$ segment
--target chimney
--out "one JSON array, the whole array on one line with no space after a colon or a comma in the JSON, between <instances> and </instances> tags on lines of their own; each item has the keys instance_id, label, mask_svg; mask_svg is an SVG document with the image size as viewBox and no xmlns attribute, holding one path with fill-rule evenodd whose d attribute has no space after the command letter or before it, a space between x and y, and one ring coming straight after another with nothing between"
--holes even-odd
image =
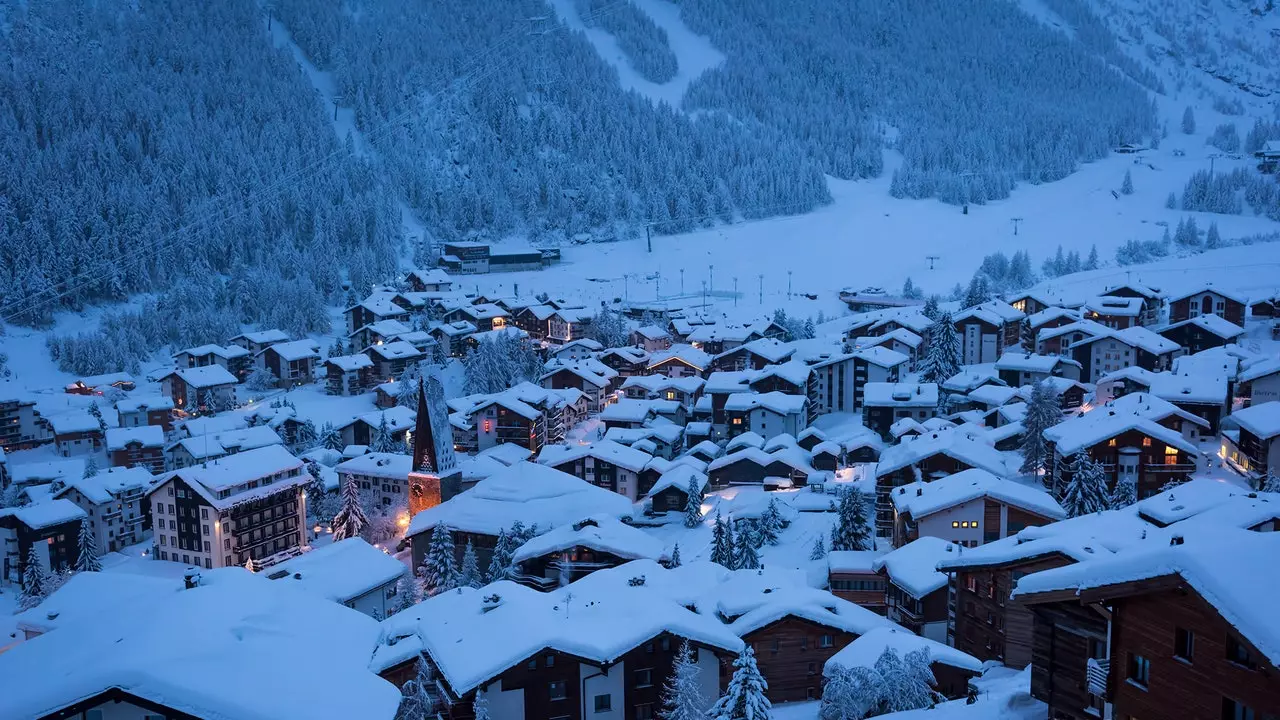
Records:
<instances>
[{"instance_id":1,"label":"chimney","mask_svg":"<svg viewBox=\"0 0 1280 720\"><path fill-rule=\"evenodd\" d=\"M1173 535L1170 540L1170 545L1175 546L1184 545L1184 538L1180 535Z\"/></svg>"},{"instance_id":2,"label":"chimney","mask_svg":"<svg viewBox=\"0 0 1280 720\"><path fill-rule=\"evenodd\" d=\"M917 488L917 493L915 494L919 497L920 496L922 496L922 488Z\"/></svg>"}]
</instances>

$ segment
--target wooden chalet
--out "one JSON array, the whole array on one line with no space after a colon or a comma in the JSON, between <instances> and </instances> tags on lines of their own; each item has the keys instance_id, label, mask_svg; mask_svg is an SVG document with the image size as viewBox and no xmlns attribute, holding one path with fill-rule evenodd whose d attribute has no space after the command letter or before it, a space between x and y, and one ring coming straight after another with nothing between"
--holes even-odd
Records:
<instances>
[{"instance_id":1,"label":"wooden chalet","mask_svg":"<svg viewBox=\"0 0 1280 720\"><path fill-rule=\"evenodd\" d=\"M1192 354L1238 342L1245 334L1245 329L1216 315L1201 315L1169 325L1159 331L1159 335L1181 346L1187 353Z\"/></svg>"},{"instance_id":2,"label":"wooden chalet","mask_svg":"<svg viewBox=\"0 0 1280 720\"><path fill-rule=\"evenodd\" d=\"M268 347L259 354L260 363L277 378L279 387L286 389L313 382L315 375L315 367L320 359L319 347L315 342L308 340L299 340L274 344Z\"/></svg>"},{"instance_id":3,"label":"wooden chalet","mask_svg":"<svg viewBox=\"0 0 1280 720\"><path fill-rule=\"evenodd\" d=\"M951 318L960 337L963 364L994 363L1007 348L1020 346L1021 322L1026 315L1000 300L992 300L962 311Z\"/></svg>"},{"instance_id":4,"label":"wooden chalet","mask_svg":"<svg viewBox=\"0 0 1280 720\"><path fill-rule=\"evenodd\" d=\"M828 588L836 596L882 615L886 613L886 595L887 581L885 576L876 570L875 563L882 553L869 551L830 551L827 558L828 564Z\"/></svg>"},{"instance_id":5,"label":"wooden chalet","mask_svg":"<svg viewBox=\"0 0 1280 720\"><path fill-rule=\"evenodd\" d=\"M1116 286L1106 288L1104 294L1111 297L1130 298L1140 298L1142 302L1142 310L1138 317L1138 325L1149 327L1158 324L1164 297L1160 289L1136 283L1126 283Z\"/></svg>"},{"instance_id":6,"label":"wooden chalet","mask_svg":"<svg viewBox=\"0 0 1280 720\"><path fill-rule=\"evenodd\" d=\"M1248 299L1232 291L1211 285L1204 285L1193 291L1179 294L1168 298L1169 312L1169 322L1173 324L1203 315L1215 315L1237 326L1243 326Z\"/></svg>"},{"instance_id":7,"label":"wooden chalet","mask_svg":"<svg viewBox=\"0 0 1280 720\"><path fill-rule=\"evenodd\" d=\"M352 355L329 357L324 362L326 389L327 393L333 395L358 395L368 390L375 377L373 360L367 354L359 353Z\"/></svg>"}]
</instances>

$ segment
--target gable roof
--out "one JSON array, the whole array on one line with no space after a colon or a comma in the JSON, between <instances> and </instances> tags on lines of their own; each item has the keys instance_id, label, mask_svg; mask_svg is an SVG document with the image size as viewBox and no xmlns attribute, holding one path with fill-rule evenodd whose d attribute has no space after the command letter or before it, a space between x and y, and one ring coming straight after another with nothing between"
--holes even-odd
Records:
<instances>
[{"instance_id":1,"label":"gable roof","mask_svg":"<svg viewBox=\"0 0 1280 720\"><path fill-rule=\"evenodd\" d=\"M729 395L724 407L725 411L736 412L749 412L761 408L782 416L796 414L804 411L807 401L807 397L800 395L787 394L775 391L767 393L736 393Z\"/></svg>"},{"instance_id":2,"label":"gable roof","mask_svg":"<svg viewBox=\"0 0 1280 720\"><path fill-rule=\"evenodd\" d=\"M937 537L923 536L878 558L872 563L872 568L877 571L883 570L891 582L918 599L923 599L929 594L945 587L949 578L946 574L937 570L938 562L955 552L953 544Z\"/></svg>"},{"instance_id":3,"label":"gable roof","mask_svg":"<svg viewBox=\"0 0 1280 720\"><path fill-rule=\"evenodd\" d=\"M536 460L539 464L554 467L589 457L611 463L617 466L637 473L644 469L653 458L650 454L608 439L584 445L548 445L543 447Z\"/></svg>"},{"instance_id":4,"label":"gable roof","mask_svg":"<svg viewBox=\"0 0 1280 720\"><path fill-rule=\"evenodd\" d=\"M1211 293L1216 294L1226 299L1247 305L1249 301L1247 297L1231 289L1211 284L1212 283L1206 283L1195 287L1191 291L1186 291L1171 295L1166 299L1171 304L1186 299L1195 295L1206 293Z\"/></svg>"},{"instance_id":5,"label":"gable roof","mask_svg":"<svg viewBox=\"0 0 1280 720\"><path fill-rule=\"evenodd\" d=\"M1059 520L1066 517L1066 513L1057 501L1042 489L998 476L982 469L973 468L930 482L917 481L895 489L891 493L891 500L899 512L907 512L917 519L981 498L988 497L999 502L1020 508L1052 520Z\"/></svg>"},{"instance_id":6,"label":"gable roof","mask_svg":"<svg viewBox=\"0 0 1280 720\"><path fill-rule=\"evenodd\" d=\"M1236 411L1230 415L1230 419L1235 421L1239 426L1261 439L1269 439L1280 434L1280 401L1269 401Z\"/></svg>"},{"instance_id":7,"label":"gable roof","mask_svg":"<svg viewBox=\"0 0 1280 720\"><path fill-rule=\"evenodd\" d=\"M1180 328L1188 326L1194 326L1223 339L1232 340L1244 334L1244 329L1215 314L1196 316L1167 326L1161 330L1161 334Z\"/></svg>"},{"instance_id":8,"label":"gable roof","mask_svg":"<svg viewBox=\"0 0 1280 720\"><path fill-rule=\"evenodd\" d=\"M929 433L887 448L882 452L876 468L876 476L880 477L914 464L934 455L943 454L973 467L985 470L1001 477L1008 473L1005 457L999 450L963 430L957 428Z\"/></svg>"},{"instance_id":9,"label":"gable roof","mask_svg":"<svg viewBox=\"0 0 1280 720\"><path fill-rule=\"evenodd\" d=\"M654 352L650 355L649 368L653 369L663 364L673 361L684 363L700 371L705 370L711 362L712 357L707 353L687 344L676 344L667 349Z\"/></svg>"}]
</instances>

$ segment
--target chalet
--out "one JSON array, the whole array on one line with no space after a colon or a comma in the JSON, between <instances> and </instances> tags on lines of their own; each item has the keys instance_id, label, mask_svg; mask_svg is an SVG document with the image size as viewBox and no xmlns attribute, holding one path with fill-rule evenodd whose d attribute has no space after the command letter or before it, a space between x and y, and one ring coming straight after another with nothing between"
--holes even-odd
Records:
<instances>
[{"instance_id":1,"label":"chalet","mask_svg":"<svg viewBox=\"0 0 1280 720\"><path fill-rule=\"evenodd\" d=\"M1035 350L1038 355L1055 355L1072 356L1071 346L1084 341L1108 335L1111 331L1103 325L1089 320L1078 321L1041 329L1037 332Z\"/></svg>"},{"instance_id":2,"label":"chalet","mask_svg":"<svg viewBox=\"0 0 1280 720\"><path fill-rule=\"evenodd\" d=\"M828 568L828 586L831 593L842 599L856 604L881 615L886 613L886 594L887 582L885 576L876 571L874 566L877 560L884 553L872 550L864 551L830 551L827 556Z\"/></svg>"},{"instance_id":3,"label":"chalet","mask_svg":"<svg viewBox=\"0 0 1280 720\"><path fill-rule=\"evenodd\" d=\"M40 432L37 422L39 414L35 409L35 400L17 395L9 394L0 397L0 450L9 451L32 447L39 443Z\"/></svg>"},{"instance_id":4,"label":"chalet","mask_svg":"<svg viewBox=\"0 0 1280 720\"><path fill-rule=\"evenodd\" d=\"M477 328L474 324L464 321L456 321L445 323L432 323L427 332L436 341L443 352L450 357L463 357L467 348L464 340L476 332Z\"/></svg>"},{"instance_id":5,"label":"chalet","mask_svg":"<svg viewBox=\"0 0 1280 720\"><path fill-rule=\"evenodd\" d=\"M378 345L373 345L367 348L364 352L372 362L372 377L380 379L392 380L401 376L410 365L416 363L424 358L423 353L409 343L397 340Z\"/></svg>"},{"instance_id":6,"label":"chalet","mask_svg":"<svg viewBox=\"0 0 1280 720\"><path fill-rule=\"evenodd\" d=\"M637 346L650 353L668 349L672 343L672 337L666 329L658 325L645 325L632 330L632 344Z\"/></svg>"},{"instance_id":7,"label":"chalet","mask_svg":"<svg viewBox=\"0 0 1280 720\"><path fill-rule=\"evenodd\" d=\"M827 475L813 468L808 462L807 453L797 447L769 453L757 447L746 447L736 451L730 447L729 452L708 464L707 469L712 485L717 488L733 485L757 485L769 489L804 486L812 482L821 482Z\"/></svg>"},{"instance_id":8,"label":"chalet","mask_svg":"<svg viewBox=\"0 0 1280 720\"><path fill-rule=\"evenodd\" d=\"M104 470L89 478L71 478L51 495L55 499L67 499L84 511L96 539L100 554L116 551L143 541L145 532L150 525L150 506L143 503L143 499L153 480L152 474L144 467L112 467Z\"/></svg>"},{"instance_id":9,"label":"chalet","mask_svg":"<svg viewBox=\"0 0 1280 720\"><path fill-rule=\"evenodd\" d=\"M957 428L932 432L887 448L882 453L876 468L876 535L883 537L892 537L895 521L895 513L891 497L897 488L921 480L929 482L973 468L985 470L996 476L1005 477L1008 473L1004 456L979 435Z\"/></svg>"},{"instance_id":10,"label":"chalet","mask_svg":"<svg viewBox=\"0 0 1280 720\"><path fill-rule=\"evenodd\" d=\"M1278 168L1280 168L1280 140L1268 140L1263 145L1254 155L1259 160L1258 167L1259 171L1265 174L1269 174L1276 173Z\"/></svg>"},{"instance_id":11,"label":"chalet","mask_svg":"<svg viewBox=\"0 0 1280 720\"><path fill-rule=\"evenodd\" d=\"M313 382L315 366L320 359L319 347L313 340L299 340L273 344L259 354L259 359L263 366L277 378L279 387L286 389Z\"/></svg>"},{"instance_id":12,"label":"chalet","mask_svg":"<svg viewBox=\"0 0 1280 720\"><path fill-rule=\"evenodd\" d=\"M1236 411L1229 416L1228 423L1236 426L1235 430L1224 430L1222 434L1222 444L1219 454L1228 464L1249 479L1256 488L1269 473L1280 475L1280 401L1269 401Z\"/></svg>"},{"instance_id":13,"label":"chalet","mask_svg":"<svg viewBox=\"0 0 1280 720\"><path fill-rule=\"evenodd\" d=\"M273 344L290 341L290 337L281 330L272 329L262 331L250 332L232 337L229 341L232 345L244 348L253 356L257 356L268 347Z\"/></svg>"},{"instance_id":14,"label":"chalet","mask_svg":"<svg viewBox=\"0 0 1280 720\"><path fill-rule=\"evenodd\" d=\"M121 468L143 467L154 473L163 472L165 464L165 432L160 426L146 425L132 428L108 428L105 433L105 443L110 466Z\"/></svg>"},{"instance_id":15,"label":"chalet","mask_svg":"<svg viewBox=\"0 0 1280 720\"><path fill-rule=\"evenodd\" d=\"M1058 355L1038 355L1016 350L1005 352L994 365L1001 380L1011 386L1016 387L1032 384L1049 377L1062 377L1072 380L1080 381L1081 365L1077 361Z\"/></svg>"},{"instance_id":16,"label":"chalet","mask_svg":"<svg viewBox=\"0 0 1280 720\"><path fill-rule=\"evenodd\" d=\"M669 513L680 514L684 513L688 505L690 483L701 492L706 492L709 480L706 474L687 464L677 464L671 466L657 478L647 491L647 498L650 502L652 513L663 514Z\"/></svg>"},{"instance_id":17,"label":"chalet","mask_svg":"<svg viewBox=\"0 0 1280 720\"><path fill-rule=\"evenodd\" d=\"M0 509L0 584L9 584L15 587L21 586L29 554L34 548L45 570L59 572L73 568L78 558L78 535L81 523L87 519L87 513L67 498L58 498L28 505Z\"/></svg>"},{"instance_id":18,"label":"chalet","mask_svg":"<svg viewBox=\"0 0 1280 720\"><path fill-rule=\"evenodd\" d=\"M562 308L557 309L547 318L545 339L554 344L564 344L582 336L590 327L594 317L590 312L581 308Z\"/></svg>"},{"instance_id":19,"label":"chalet","mask_svg":"<svg viewBox=\"0 0 1280 720\"><path fill-rule=\"evenodd\" d=\"M243 346L234 344L223 346L215 344L207 344L182 350L173 356L177 368L191 368L212 365L219 365L228 370L242 382L246 379L252 370L254 354Z\"/></svg>"},{"instance_id":20,"label":"chalet","mask_svg":"<svg viewBox=\"0 0 1280 720\"><path fill-rule=\"evenodd\" d=\"M1254 611L1256 599L1278 585L1274 557L1280 547L1274 534L1215 528L1205 532L1175 534L1158 547L1135 548L1086 563L1036 573L1018 580L1014 599L1034 612L1034 641L1031 680L1031 695L1048 705L1051 716L1079 720L1107 716L1120 718L1159 717L1262 718L1280 713L1280 655L1274 648L1275 621Z\"/></svg>"},{"instance_id":21,"label":"chalet","mask_svg":"<svg viewBox=\"0 0 1280 720\"><path fill-rule=\"evenodd\" d=\"M1004 302L993 300L962 311L951 318L960 337L963 364L994 363L1007 348L1020 345L1020 324L1025 315Z\"/></svg>"},{"instance_id":22,"label":"chalet","mask_svg":"<svg viewBox=\"0 0 1280 720\"><path fill-rule=\"evenodd\" d=\"M368 354L361 353L352 355L328 357L324 363L326 377L326 392L331 395L357 395L367 391L374 378L374 363Z\"/></svg>"},{"instance_id":23,"label":"chalet","mask_svg":"<svg viewBox=\"0 0 1280 720\"><path fill-rule=\"evenodd\" d=\"M147 496L150 501L159 558L210 568L236 566L267 567L301 552L306 524L305 489L312 479L304 470L304 463L277 444L235 454L210 463L176 470L157 477Z\"/></svg>"},{"instance_id":24,"label":"chalet","mask_svg":"<svg viewBox=\"0 0 1280 720\"><path fill-rule=\"evenodd\" d=\"M1190 319L1174 323L1160 330L1159 335L1173 342L1192 354L1238 342L1245 333L1244 329L1216 315L1199 315Z\"/></svg>"},{"instance_id":25,"label":"chalet","mask_svg":"<svg viewBox=\"0 0 1280 720\"><path fill-rule=\"evenodd\" d=\"M413 427L416 413L409 408L398 406L384 410L365 413L344 424L337 427L345 445L372 445L380 431L381 425L385 423L392 440L399 446L405 443L407 431Z\"/></svg>"},{"instance_id":26,"label":"chalet","mask_svg":"<svg viewBox=\"0 0 1280 720\"><path fill-rule=\"evenodd\" d=\"M1236 394L1238 398L1243 398L1245 406L1280 400L1280 357L1253 363L1239 372L1239 383Z\"/></svg>"},{"instance_id":27,"label":"chalet","mask_svg":"<svg viewBox=\"0 0 1280 720\"><path fill-rule=\"evenodd\" d=\"M1008 386L1005 382L1000 379L998 372L994 369L994 365L983 365L969 367L964 369L942 383L942 390L948 393L966 395L976 389L985 385Z\"/></svg>"},{"instance_id":28,"label":"chalet","mask_svg":"<svg viewBox=\"0 0 1280 720\"><path fill-rule=\"evenodd\" d=\"M1081 340L1070 345L1069 349L1072 356L1081 366L1081 380L1094 383L1103 376L1115 371L1136 366L1155 372L1159 372L1171 367L1173 360L1183 349L1176 343L1161 336L1144 327L1135 326L1123 330L1111 331Z\"/></svg>"},{"instance_id":29,"label":"chalet","mask_svg":"<svg viewBox=\"0 0 1280 720\"><path fill-rule=\"evenodd\" d=\"M437 269L419 270L415 269L409 272L406 277L406 281L413 292L427 292L431 293L442 292L449 292L453 289L454 281L444 270Z\"/></svg>"},{"instance_id":30,"label":"chalet","mask_svg":"<svg viewBox=\"0 0 1280 720\"><path fill-rule=\"evenodd\" d=\"M816 469L833 473L840 469L844 466L844 452L839 442L825 441L813 447L810 453L810 464Z\"/></svg>"},{"instance_id":31,"label":"chalet","mask_svg":"<svg viewBox=\"0 0 1280 720\"><path fill-rule=\"evenodd\" d=\"M642 375L629 377L622 383L621 389L625 397L633 399L665 400L679 402L688 412L692 412L703 391L706 382L700 377L671 378L664 375Z\"/></svg>"},{"instance_id":32,"label":"chalet","mask_svg":"<svg viewBox=\"0 0 1280 720\"><path fill-rule=\"evenodd\" d=\"M565 428L562 417L563 404L552 401L536 403L527 402L520 390L515 388L501 393L487 396L464 412L475 441L467 444L477 451L508 444L525 448L531 453L536 454L549 442L558 442L563 439ZM550 399L560 397L552 392L542 391Z\"/></svg>"},{"instance_id":33,"label":"chalet","mask_svg":"<svg viewBox=\"0 0 1280 720\"><path fill-rule=\"evenodd\" d=\"M517 462L476 483L471 489L413 515L405 535L411 542L415 567L421 565L435 527L442 524L451 531L459 562L467 542L472 543L481 567L487 567L499 534L534 518L543 532L590 517L630 515L633 510L632 502L625 496L539 463Z\"/></svg>"},{"instance_id":34,"label":"chalet","mask_svg":"<svg viewBox=\"0 0 1280 720\"><path fill-rule=\"evenodd\" d=\"M907 370L914 370L922 355L923 337L905 328L899 328L882 335L856 337L851 342L853 349L858 350L881 347L908 357Z\"/></svg>"},{"instance_id":35,"label":"chalet","mask_svg":"<svg viewBox=\"0 0 1280 720\"><path fill-rule=\"evenodd\" d=\"M550 445L543 449L536 460L540 463L626 497L633 502L643 495L639 490L639 475L654 458L649 453L608 440L603 440L586 445Z\"/></svg>"},{"instance_id":36,"label":"chalet","mask_svg":"<svg viewBox=\"0 0 1280 720\"><path fill-rule=\"evenodd\" d=\"M939 538L963 547L973 547L1005 538L1027 527L1045 525L1065 518L1065 513L1059 504L1044 490L1000 477L981 469L971 469L929 482L914 482L897 488L890 493L894 511L893 544L899 547L923 537Z\"/></svg>"},{"instance_id":37,"label":"chalet","mask_svg":"<svg viewBox=\"0 0 1280 720\"><path fill-rule=\"evenodd\" d=\"M1010 306L1027 316L1032 316L1049 309L1066 309L1069 305L1060 298L1041 291L1031 290L1025 290L1008 297L1007 302Z\"/></svg>"},{"instance_id":38,"label":"chalet","mask_svg":"<svg viewBox=\"0 0 1280 720\"><path fill-rule=\"evenodd\" d=\"M63 457L85 454L95 454L102 449L104 442L104 430L100 420L85 410L75 410L49 417L48 421L52 429L55 446L59 455Z\"/></svg>"},{"instance_id":39,"label":"chalet","mask_svg":"<svg viewBox=\"0 0 1280 720\"><path fill-rule=\"evenodd\" d=\"M657 416L658 410L657 405L666 401L646 400L637 400L625 398L610 405L600 412L599 419L604 423L606 430L643 428Z\"/></svg>"},{"instance_id":40,"label":"chalet","mask_svg":"<svg viewBox=\"0 0 1280 720\"><path fill-rule=\"evenodd\" d=\"M604 348L598 341L587 338L579 338L568 342L549 350L550 360L564 361L594 359Z\"/></svg>"},{"instance_id":41,"label":"chalet","mask_svg":"<svg viewBox=\"0 0 1280 720\"><path fill-rule=\"evenodd\" d=\"M586 396L590 412L600 412L612 400L614 387L617 383L618 373L594 358L568 361L554 360L548 363L539 379L539 383L546 389L573 389L581 391Z\"/></svg>"},{"instance_id":42,"label":"chalet","mask_svg":"<svg viewBox=\"0 0 1280 720\"><path fill-rule=\"evenodd\" d=\"M1249 312L1250 316L1259 319L1280 317L1280 292L1277 292L1270 296L1255 300L1249 305Z\"/></svg>"},{"instance_id":43,"label":"chalet","mask_svg":"<svg viewBox=\"0 0 1280 720\"><path fill-rule=\"evenodd\" d=\"M1204 285L1192 291L1172 296L1168 299L1169 309L1169 323L1176 324L1198 316L1215 315L1237 326L1243 326L1249 299L1232 291L1212 285Z\"/></svg>"},{"instance_id":44,"label":"chalet","mask_svg":"<svg viewBox=\"0 0 1280 720\"><path fill-rule=\"evenodd\" d=\"M82 377L64 387L67 394L90 395L103 395L108 391L131 392L137 387L134 378L128 373L119 372L99 375Z\"/></svg>"},{"instance_id":45,"label":"chalet","mask_svg":"<svg viewBox=\"0 0 1280 720\"><path fill-rule=\"evenodd\" d=\"M1104 404L1113 400L1135 392L1148 392L1157 373L1138 367L1130 367L1109 373L1099 378L1096 387L1096 398L1099 403Z\"/></svg>"},{"instance_id":46,"label":"chalet","mask_svg":"<svg viewBox=\"0 0 1280 720\"><path fill-rule=\"evenodd\" d=\"M755 432L766 439L785 433L795 437L808 425L809 400L806 396L786 394L774 391L765 393L737 393L729 395L724 406L729 436L732 437L748 430Z\"/></svg>"},{"instance_id":47,"label":"chalet","mask_svg":"<svg viewBox=\"0 0 1280 720\"><path fill-rule=\"evenodd\" d=\"M513 310L507 309L511 314L510 324L527 332L530 337L540 341L546 339L548 332L548 320L557 311L554 307L544 304L533 304Z\"/></svg>"},{"instance_id":48,"label":"chalet","mask_svg":"<svg viewBox=\"0 0 1280 720\"><path fill-rule=\"evenodd\" d=\"M838 669L861 668L874 669L879 658L889 649L901 656L914 652L924 651L927 655L933 676L932 688L946 699L959 699L969 694L969 681L982 673L982 663L976 658L956 649L896 627L873 629L852 642L825 663L824 673L829 679Z\"/></svg>"},{"instance_id":49,"label":"chalet","mask_svg":"<svg viewBox=\"0 0 1280 720\"><path fill-rule=\"evenodd\" d=\"M235 406L237 378L221 366L214 365L196 368L179 368L161 377L160 382L163 393L173 401L176 410L185 413L200 413L212 410L229 408Z\"/></svg>"},{"instance_id":50,"label":"chalet","mask_svg":"<svg viewBox=\"0 0 1280 720\"><path fill-rule=\"evenodd\" d=\"M957 547L939 537L923 536L875 559L872 568L886 579L886 617L914 633L940 643L946 643L948 615L948 575L936 570L938 563L955 554Z\"/></svg>"},{"instance_id":51,"label":"chalet","mask_svg":"<svg viewBox=\"0 0 1280 720\"><path fill-rule=\"evenodd\" d=\"M288 559L273 567L266 577L303 592L351 608L377 620L395 613L397 583L408 570L402 562L358 537L344 539L307 552L297 557Z\"/></svg>"},{"instance_id":52,"label":"chalet","mask_svg":"<svg viewBox=\"0 0 1280 720\"><path fill-rule=\"evenodd\" d=\"M413 328L404 322L394 319L388 319L366 325L347 335L348 342L352 348L361 348L381 344L395 340L406 334L413 332Z\"/></svg>"},{"instance_id":53,"label":"chalet","mask_svg":"<svg viewBox=\"0 0 1280 720\"><path fill-rule=\"evenodd\" d=\"M938 408L938 385L931 383L923 384L911 383L868 382L864 384L862 409L864 426L878 433L886 441L890 440L890 425L903 418L913 418L922 421L935 416Z\"/></svg>"},{"instance_id":54,"label":"chalet","mask_svg":"<svg viewBox=\"0 0 1280 720\"><path fill-rule=\"evenodd\" d=\"M702 376L710 367L711 355L690 345L672 345L668 350L651 353L650 360L647 370L648 374L661 374L671 377Z\"/></svg>"},{"instance_id":55,"label":"chalet","mask_svg":"<svg viewBox=\"0 0 1280 720\"><path fill-rule=\"evenodd\" d=\"M347 323L347 334L354 333L368 325L389 319L404 320L408 319L410 313L405 308L395 302L396 293L392 291L380 290L374 292L362 301L344 310Z\"/></svg>"},{"instance_id":56,"label":"chalet","mask_svg":"<svg viewBox=\"0 0 1280 720\"><path fill-rule=\"evenodd\" d=\"M117 413L120 427L125 428L151 425L160 426L166 433L172 429L172 412L175 406L172 398L157 395L153 396L134 396L118 400L115 406Z\"/></svg>"},{"instance_id":57,"label":"chalet","mask_svg":"<svg viewBox=\"0 0 1280 720\"><path fill-rule=\"evenodd\" d=\"M1144 394L1127 396L1109 406L1104 406L1045 430L1044 435L1051 452L1046 469L1046 475L1055 487L1065 488L1073 474L1071 456L1084 452L1100 465L1110 490L1119 482L1134 482L1140 499L1154 494L1169 482L1185 480L1196 471L1199 454L1198 448L1180 432L1134 409L1134 403L1122 404L1126 400L1152 397ZM1182 416L1190 417L1202 427L1207 425L1203 420L1180 412Z\"/></svg>"},{"instance_id":58,"label":"chalet","mask_svg":"<svg viewBox=\"0 0 1280 720\"><path fill-rule=\"evenodd\" d=\"M1025 325L1029 326L1032 332L1036 333L1044 329L1052 329L1081 321L1081 312L1063 307L1048 307L1028 316L1025 321Z\"/></svg>"},{"instance_id":59,"label":"chalet","mask_svg":"<svg viewBox=\"0 0 1280 720\"><path fill-rule=\"evenodd\" d=\"M1104 295L1112 297L1142 298L1142 311L1138 318L1138 325L1145 327L1158 325L1164 297L1160 289L1135 283L1126 283L1116 286L1106 288Z\"/></svg>"},{"instance_id":60,"label":"chalet","mask_svg":"<svg viewBox=\"0 0 1280 720\"><path fill-rule=\"evenodd\" d=\"M1136 297L1109 296L1105 295L1092 298L1082 306L1082 318L1105 326L1114 330L1120 330L1141 325L1140 321L1145 311L1144 298Z\"/></svg>"},{"instance_id":61,"label":"chalet","mask_svg":"<svg viewBox=\"0 0 1280 720\"><path fill-rule=\"evenodd\" d=\"M617 567L633 560L669 561L663 542L642 530L607 516L563 525L527 541L513 552L512 561L518 572L516 581L537 590L550 591L572 583L594 572Z\"/></svg>"},{"instance_id":62,"label":"chalet","mask_svg":"<svg viewBox=\"0 0 1280 720\"><path fill-rule=\"evenodd\" d=\"M1231 402L1229 384L1226 377L1208 374L1166 372L1151 375L1148 392L1152 395L1168 402L1182 410L1203 419L1207 425L1207 431L1211 434L1218 433L1220 421L1227 413Z\"/></svg>"},{"instance_id":63,"label":"chalet","mask_svg":"<svg viewBox=\"0 0 1280 720\"><path fill-rule=\"evenodd\" d=\"M467 322L475 326L476 330L482 332L506 327L509 314L497 305L485 303L470 305L461 305L446 313L442 319L445 323L458 322Z\"/></svg>"},{"instance_id":64,"label":"chalet","mask_svg":"<svg viewBox=\"0 0 1280 720\"><path fill-rule=\"evenodd\" d=\"M760 370L767 366L787 362L796 351L793 347L774 338L761 338L737 346L715 355L708 366L711 371L727 371Z\"/></svg>"},{"instance_id":65,"label":"chalet","mask_svg":"<svg viewBox=\"0 0 1280 720\"><path fill-rule=\"evenodd\" d=\"M354 481L361 492L366 494L376 506L386 508L408 508L408 479L412 460L409 455L400 453L370 452L339 463L335 468L341 486L348 481Z\"/></svg>"},{"instance_id":66,"label":"chalet","mask_svg":"<svg viewBox=\"0 0 1280 720\"><path fill-rule=\"evenodd\" d=\"M616 371L620 377L626 378L643 375L647 369L650 354L636 347L622 347L605 350L598 356L598 360Z\"/></svg>"},{"instance_id":67,"label":"chalet","mask_svg":"<svg viewBox=\"0 0 1280 720\"><path fill-rule=\"evenodd\" d=\"M283 445L283 440L274 429L266 425L219 430L215 429L210 431L180 438L170 443L165 449L168 468L173 469L182 468L209 462L245 451L273 445Z\"/></svg>"}]
</instances>

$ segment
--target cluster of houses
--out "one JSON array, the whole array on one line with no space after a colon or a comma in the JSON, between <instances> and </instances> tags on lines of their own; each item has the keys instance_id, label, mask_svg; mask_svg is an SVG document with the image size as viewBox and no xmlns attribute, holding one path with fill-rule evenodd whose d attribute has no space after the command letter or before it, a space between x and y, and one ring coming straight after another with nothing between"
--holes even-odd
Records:
<instances>
[{"instance_id":1,"label":"cluster of houses","mask_svg":"<svg viewBox=\"0 0 1280 720\"><path fill-rule=\"evenodd\" d=\"M57 442L64 460L0 467L0 485L23 486L27 503L0 511L6 580L16 583L33 546L49 568L74 564L80 523L90 523L104 553L151 538L155 558L192 568L180 581L119 573L80 573L37 608L18 615L22 643L0 655L0 676L43 662L75 679L31 698L0 698L0 716L64 717L126 706L162 716L244 715L243 693L211 694L154 662L131 661L92 671L74 662L125 634L140 654L147 650L137 614L113 608L149 603L200 615L212 638L252 625L249 641L268 659L289 660L264 634L338 657L321 679L290 671L300 690L335 703L319 711L311 699L269 709L273 718L323 714L359 701L356 717L393 718L402 686L430 667L435 711L448 720L472 720L479 699L499 718L658 718L679 648L691 646L707 705L725 690L740 654L750 647L773 703L813 700L842 668L873 667L884 651L927 651L936 692L959 699L992 664L1031 670L1029 691L1051 718L1260 717L1280 714L1280 625L1256 603L1279 590L1280 360L1246 344L1245 322L1273 322L1279 303L1209 286L1177 295L1130 283L1076 303L1033 291L952 312L960 371L938 382L919 381L937 351L938 319L911 305L881 308L822 323L804 340L769 318L687 311L637 322L625 347L606 347L583 335L594 313L564 300L464 295L437 269L410 274L405 290L380 290L346 311L347 341L361 352L321 360L318 347L268 331L182 352L159 397L133 397L124 377L84 378L67 392L112 399L118 420L107 424L86 410L45 416L23 400L0 403L0 440L8 449ZM545 362L537 376L507 389L403 407L395 378L431 354L453 355L504 334L534 340ZM374 393L377 408L333 429L344 449L294 454L315 430L287 404L198 417L218 373L232 389L260 369L286 388L315 377L320 367L330 395ZM307 494L319 478L330 488L351 482L379 508L405 509L403 562L355 537L308 551ZM699 555L711 517L680 534L692 507L744 528L776 520L785 531L762 568L727 568ZM443 533L453 544L455 562L510 560L506 578L409 603L400 595ZM1074 518L1062 494L1085 455L1096 463L1109 491L1132 484L1136 503ZM853 487L867 493L866 521L875 539L863 549L827 549L832 507ZM1019 470L1033 394L1048 387L1064 418L1043 431L1043 473L1032 478ZM242 668L213 640L203 681L231 687ZM448 262L482 273L479 251L459 245ZM87 474L83 455L106 451L110 466Z\"/></svg>"}]
</instances>

